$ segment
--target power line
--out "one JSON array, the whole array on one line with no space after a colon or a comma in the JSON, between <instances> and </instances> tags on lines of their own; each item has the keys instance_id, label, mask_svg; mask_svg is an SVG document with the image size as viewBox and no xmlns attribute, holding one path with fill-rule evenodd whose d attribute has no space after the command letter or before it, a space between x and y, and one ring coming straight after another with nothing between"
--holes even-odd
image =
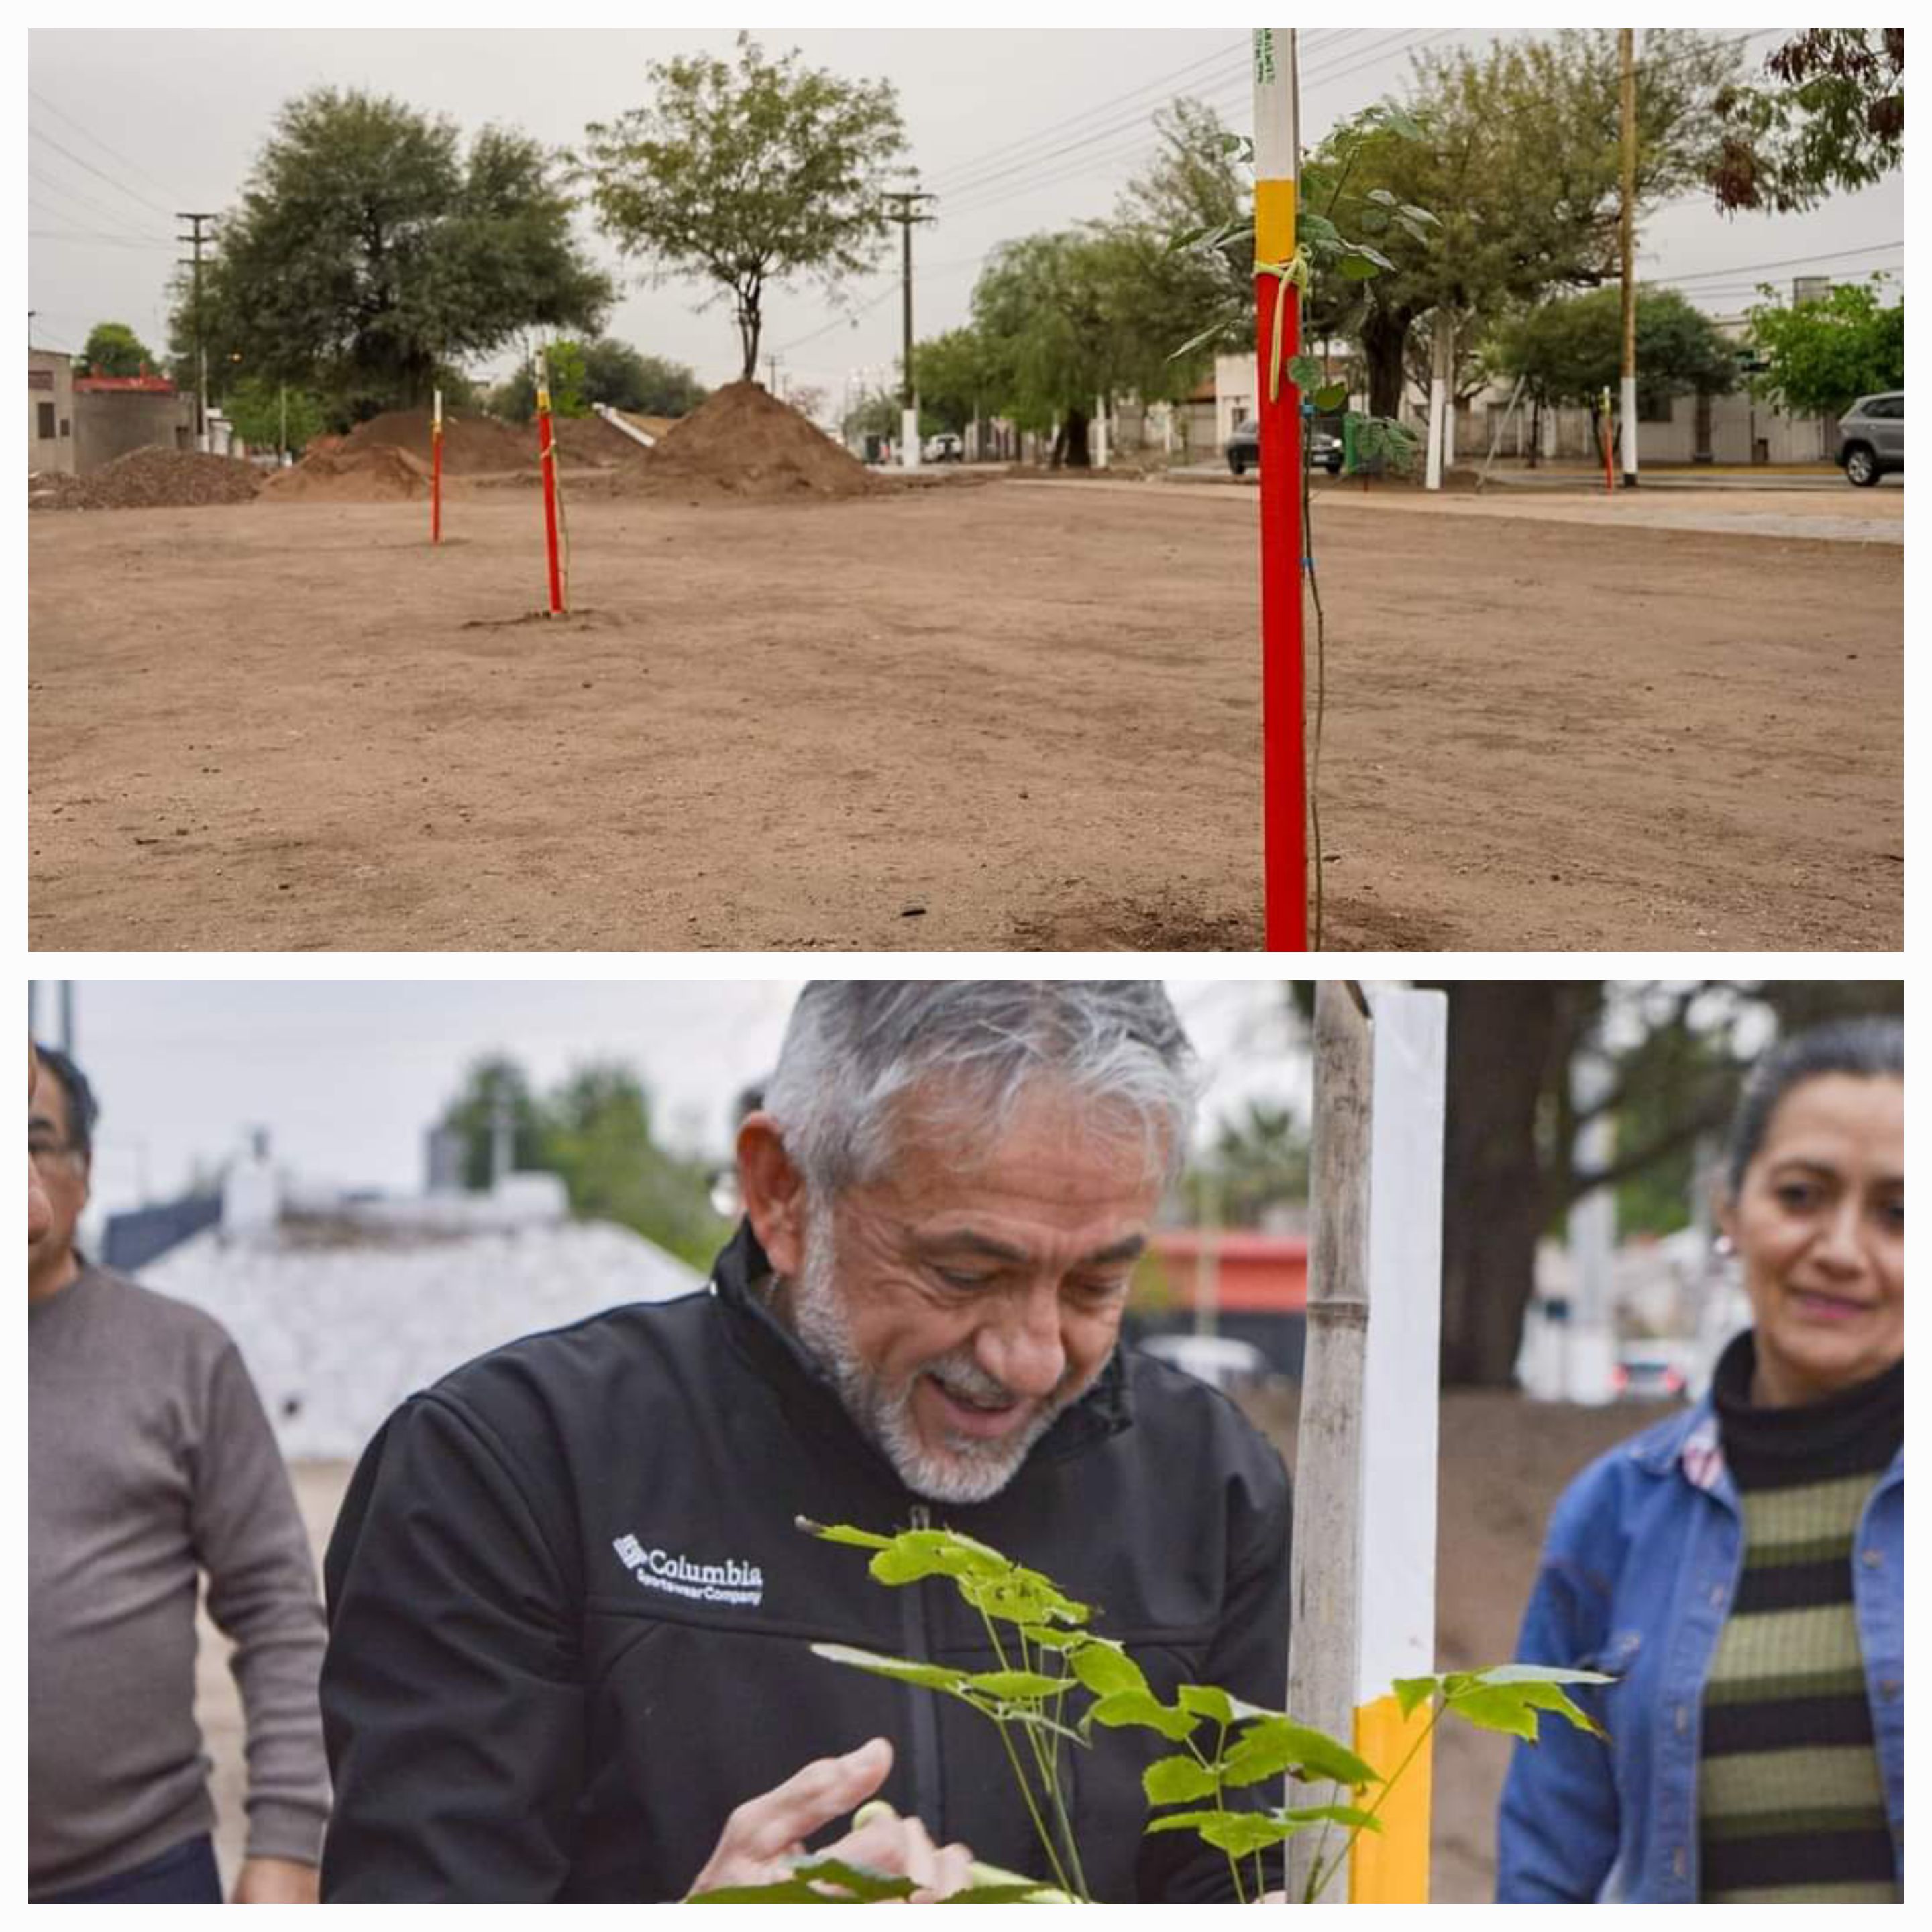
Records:
<instances>
[{"instance_id":1,"label":"power line","mask_svg":"<svg viewBox=\"0 0 1932 1932\"><path fill-rule=\"evenodd\" d=\"M166 219L171 212L140 194L120 180L100 170L42 130L30 125L28 130L30 137L39 141L124 195Z\"/></svg>"},{"instance_id":2,"label":"power line","mask_svg":"<svg viewBox=\"0 0 1932 1932\"><path fill-rule=\"evenodd\" d=\"M1744 276L1766 270L1804 266L1813 263L1841 260L1853 256L1893 251L1905 246L1901 240L1873 243L1860 247L1773 261L1741 264L1670 278L1677 284Z\"/></svg>"},{"instance_id":3,"label":"power line","mask_svg":"<svg viewBox=\"0 0 1932 1932\"><path fill-rule=\"evenodd\" d=\"M141 177L148 180L172 198L181 198L176 190L157 179L150 171L117 151L64 109L30 86L28 90L31 98L65 122L107 155Z\"/></svg>"},{"instance_id":4,"label":"power line","mask_svg":"<svg viewBox=\"0 0 1932 1932\"><path fill-rule=\"evenodd\" d=\"M106 220L122 232L143 239L153 239L118 212L100 200L71 187L58 178L41 170L29 161L29 176L46 190L58 195L88 214Z\"/></svg>"},{"instance_id":5,"label":"power line","mask_svg":"<svg viewBox=\"0 0 1932 1932\"><path fill-rule=\"evenodd\" d=\"M174 244L170 242L128 237L106 232L91 232L87 231L30 229L28 232L30 238L60 242L78 242L94 245L108 245L128 248L171 248Z\"/></svg>"}]
</instances>

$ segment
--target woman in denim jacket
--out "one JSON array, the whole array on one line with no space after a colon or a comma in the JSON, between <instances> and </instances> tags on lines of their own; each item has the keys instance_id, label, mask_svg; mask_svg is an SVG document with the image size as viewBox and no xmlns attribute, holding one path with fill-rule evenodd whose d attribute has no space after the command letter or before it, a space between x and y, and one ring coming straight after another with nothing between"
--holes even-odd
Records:
<instances>
[{"instance_id":1,"label":"woman in denim jacket","mask_svg":"<svg viewBox=\"0 0 1932 1932\"><path fill-rule=\"evenodd\" d=\"M1555 1725L1516 1750L1502 1802L1498 1897L1503 1900L1876 1902L1903 1895L1903 1026L1899 1022L1861 1020L1825 1026L1774 1049L1754 1072L1734 1123L1720 1217L1722 1243L1740 1257L1754 1325L1726 1348L1705 1401L1600 1458L1573 1484L1556 1508L1516 1655L1525 1660L1604 1670L1619 1681L1582 1699L1608 1732L1608 1742Z\"/></svg>"}]
</instances>

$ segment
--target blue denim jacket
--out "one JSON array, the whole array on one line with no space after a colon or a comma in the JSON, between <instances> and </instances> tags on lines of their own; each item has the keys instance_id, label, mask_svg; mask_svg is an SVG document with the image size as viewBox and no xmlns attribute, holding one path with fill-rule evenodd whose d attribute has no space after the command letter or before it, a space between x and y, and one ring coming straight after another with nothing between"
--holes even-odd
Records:
<instances>
[{"instance_id":1,"label":"blue denim jacket","mask_svg":"<svg viewBox=\"0 0 1932 1932\"><path fill-rule=\"evenodd\" d=\"M1546 1716L1537 1745L1517 1744L1504 1787L1499 1822L1498 1900L1694 1902L1698 1896L1697 1777L1703 1686L1742 1570L1743 1522L1736 1489L1724 1462L1709 1398L1600 1457L1569 1486L1555 1510L1516 1656L1520 1660L1603 1670L1620 1680L1578 1698L1610 1736L1609 1744ZM1902 1884L1903 1776L1903 1447L1863 1506L1853 1554L1853 1594L1874 1732Z\"/></svg>"}]
</instances>

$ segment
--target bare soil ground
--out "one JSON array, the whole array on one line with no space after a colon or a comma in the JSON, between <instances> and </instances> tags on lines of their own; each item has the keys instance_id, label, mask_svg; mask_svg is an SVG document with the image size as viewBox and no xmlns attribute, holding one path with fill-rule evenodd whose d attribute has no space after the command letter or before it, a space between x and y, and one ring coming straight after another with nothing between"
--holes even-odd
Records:
<instances>
[{"instance_id":1,"label":"bare soil ground","mask_svg":"<svg viewBox=\"0 0 1932 1932\"><path fill-rule=\"evenodd\" d=\"M1564 1485L1592 1458L1664 1412L1634 1405L1599 1410L1533 1403L1509 1394L1453 1390L1442 1399L1437 1612L1439 1668L1475 1668L1510 1657L1550 1509ZM1509 1741L1460 1726L1440 1733L1433 1773L1432 1898L1444 1903L1486 1900L1493 1888L1495 1810L1508 1758ZM227 1668L227 1646L203 1617L196 1711L211 1757L218 1818L218 1851L231 1885L243 1846L244 1777L239 1706ZM309 1463L293 1467L297 1496L319 1564L351 1472L346 1463ZM1254 1399L1251 1412L1276 1440L1292 1467L1296 1405L1292 1387ZM694 1865L707 1847L694 1848Z\"/></svg>"},{"instance_id":2,"label":"bare soil ground","mask_svg":"<svg viewBox=\"0 0 1932 1932\"><path fill-rule=\"evenodd\" d=\"M443 548L428 548L426 505L291 502L31 518L31 935L37 950L1247 950L1261 944L1255 494L1209 487L999 482L820 502L722 505L580 490L568 506L572 615L544 618L541 514L534 492L475 488L447 506ZM1316 511L1328 680L1320 785L1326 945L1333 950L1894 950L1902 945L1902 548L1637 522L1580 504L1416 510L1412 496L1330 492Z\"/></svg>"}]
</instances>

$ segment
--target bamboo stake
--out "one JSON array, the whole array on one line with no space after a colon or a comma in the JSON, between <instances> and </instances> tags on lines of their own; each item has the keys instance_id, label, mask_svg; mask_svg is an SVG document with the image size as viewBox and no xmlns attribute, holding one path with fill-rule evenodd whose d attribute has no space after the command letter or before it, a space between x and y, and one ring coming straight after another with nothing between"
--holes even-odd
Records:
<instances>
[{"instance_id":1,"label":"bamboo stake","mask_svg":"<svg viewBox=\"0 0 1932 1932\"><path fill-rule=\"evenodd\" d=\"M1288 1710L1298 1720L1338 1738L1352 1735L1355 1712L1361 1528L1358 1508L1369 1304L1368 1253L1373 1036L1362 992L1354 982L1322 981L1317 985L1315 1012L1315 1098L1311 1175L1311 1232L1308 1325L1296 1459L1296 1516L1292 1546L1292 1614ZM1318 1830L1288 1840L1288 1898L1300 1900L1323 1850L1332 1858L1335 1840ZM1290 1804L1334 1802L1331 1786L1290 1785ZM1339 1869L1324 1896L1345 1897L1346 1874Z\"/></svg>"}]
</instances>

